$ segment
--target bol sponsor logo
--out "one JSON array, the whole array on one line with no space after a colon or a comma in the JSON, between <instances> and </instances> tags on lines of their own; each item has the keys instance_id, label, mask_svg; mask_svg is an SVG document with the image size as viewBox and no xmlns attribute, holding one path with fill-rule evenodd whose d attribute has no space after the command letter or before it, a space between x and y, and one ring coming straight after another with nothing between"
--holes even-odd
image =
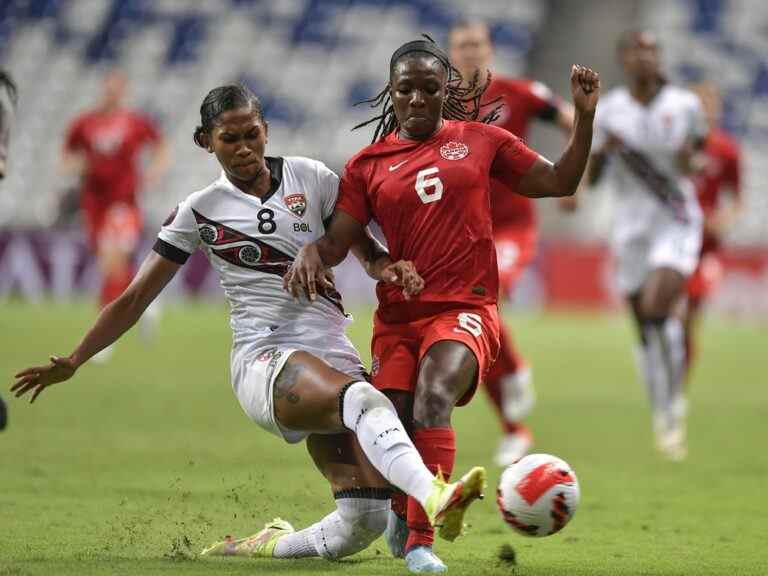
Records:
<instances>
[{"instance_id":1,"label":"bol sponsor logo","mask_svg":"<svg viewBox=\"0 0 768 576\"><path fill-rule=\"evenodd\" d=\"M469 153L469 149L466 144L459 142L452 141L443 145L440 149L440 153L443 158L447 160L459 160L465 158Z\"/></svg>"},{"instance_id":2,"label":"bol sponsor logo","mask_svg":"<svg viewBox=\"0 0 768 576\"><path fill-rule=\"evenodd\" d=\"M292 194L284 198L284 201L289 210L295 215L301 218L304 214L306 209L306 198L304 194Z\"/></svg>"}]
</instances>

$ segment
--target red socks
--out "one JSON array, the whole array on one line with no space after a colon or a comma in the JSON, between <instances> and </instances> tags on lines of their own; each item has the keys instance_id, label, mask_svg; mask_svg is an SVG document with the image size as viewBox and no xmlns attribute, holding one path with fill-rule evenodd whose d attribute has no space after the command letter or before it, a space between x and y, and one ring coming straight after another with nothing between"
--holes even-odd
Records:
<instances>
[{"instance_id":1,"label":"red socks","mask_svg":"<svg viewBox=\"0 0 768 576\"><path fill-rule=\"evenodd\" d=\"M126 266L125 269L115 272L103 278L100 296L100 302L102 308L121 295L131 282L133 277L133 270L132 266Z\"/></svg>"},{"instance_id":2,"label":"red socks","mask_svg":"<svg viewBox=\"0 0 768 576\"><path fill-rule=\"evenodd\" d=\"M447 481L451 476L455 459L456 447L456 439L454 429L447 427L439 428L424 428L415 430L413 436L414 444L429 470L436 474L439 467ZM409 497L407 504L407 523L409 530L409 534L406 546L406 552L415 546L423 545L432 546L434 532L421 505L414 499Z\"/></svg>"},{"instance_id":3,"label":"red socks","mask_svg":"<svg viewBox=\"0 0 768 576\"><path fill-rule=\"evenodd\" d=\"M505 327L500 326L500 349L499 356L491 367L485 381L485 388L492 403L498 412L502 428L506 434L515 433L519 427L518 423L509 422L503 417L501 381L503 377L515 373L524 366L524 362L518 352L511 337Z\"/></svg>"}]
</instances>

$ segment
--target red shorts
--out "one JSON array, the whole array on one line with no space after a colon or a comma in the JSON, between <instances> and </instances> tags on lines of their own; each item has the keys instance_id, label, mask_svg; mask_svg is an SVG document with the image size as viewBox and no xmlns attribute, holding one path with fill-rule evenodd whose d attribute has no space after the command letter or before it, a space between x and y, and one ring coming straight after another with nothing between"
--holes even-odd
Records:
<instances>
[{"instance_id":1,"label":"red shorts","mask_svg":"<svg viewBox=\"0 0 768 576\"><path fill-rule=\"evenodd\" d=\"M499 323L497 305L464 305L451 303L433 314L408 322L392 323L382 322L379 312L375 315L372 343L372 383L379 390L398 390L414 392L421 359L433 344L445 340L462 342L473 352L478 362L478 378L471 388L458 402L459 406L468 403L474 394L478 382L483 379L499 353Z\"/></svg>"},{"instance_id":2,"label":"red shorts","mask_svg":"<svg viewBox=\"0 0 768 576\"><path fill-rule=\"evenodd\" d=\"M126 203L117 203L107 206L91 206L84 211L88 237L91 248L95 251L106 249L132 254L136 249L140 240L142 228L141 214L137 207Z\"/></svg>"},{"instance_id":3,"label":"red shorts","mask_svg":"<svg viewBox=\"0 0 768 576\"><path fill-rule=\"evenodd\" d=\"M494 239L497 255L497 262L499 274L499 284L500 292L506 295L513 287L522 273L534 258L536 251L537 232L534 227L524 226L526 227L504 227L494 230Z\"/></svg>"},{"instance_id":4,"label":"red shorts","mask_svg":"<svg viewBox=\"0 0 768 576\"><path fill-rule=\"evenodd\" d=\"M710 296L719 283L723 275L723 268L716 252L711 251L702 253L697 267L693 274L688 278L687 285L687 293L689 298L700 300Z\"/></svg>"}]
</instances>

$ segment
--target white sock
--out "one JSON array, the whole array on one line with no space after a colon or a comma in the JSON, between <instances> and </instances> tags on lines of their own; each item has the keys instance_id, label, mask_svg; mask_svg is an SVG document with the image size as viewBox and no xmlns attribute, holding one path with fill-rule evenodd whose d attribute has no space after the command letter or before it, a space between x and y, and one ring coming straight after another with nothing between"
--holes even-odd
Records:
<instances>
[{"instance_id":1,"label":"white sock","mask_svg":"<svg viewBox=\"0 0 768 576\"><path fill-rule=\"evenodd\" d=\"M427 468L398 417L395 408L386 396L366 382L357 382L350 385L342 392L341 405L343 424L355 433L359 443L372 465L392 484L424 505L432 489L434 476Z\"/></svg>"},{"instance_id":2,"label":"white sock","mask_svg":"<svg viewBox=\"0 0 768 576\"><path fill-rule=\"evenodd\" d=\"M658 324L646 323L643 327L644 343L639 347L637 355L641 369L642 376L644 381L655 420L665 420L668 407L668 388L664 371L664 355Z\"/></svg>"},{"instance_id":3,"label":"white sock","mask_svg":"<svg viewBox=\"0 0 768 576\"><path fill-rule=\"evenodd\" d=\"M386 496L376 498L360 497L336 497L336 510L308 528L282 537L277 541L272 555L276 558L296 558L320 556L330 559L337 559L354 554L366 548L385 531L390 503L387 490ZM360 488L349 492L365 495L369 490L383 495L381 490Z\"/></svg>"},{"instance_id":4,"label":"white sock","mask_svg":"<svg viewBox=\"0 0 768 576\"><path fill-rule=\"evenodd\" d=\"M287 534L279 538L272 553L274 558L294 558L315 557L319 555L314 544L312 537L311 527L293 533Z\"/></svg>"},{"instance_id":5,"label":"white sock","mask_svg":"<svg viewBox=\"0 0 768 576\"><path fill-rule=\"evenodd\" d=\"M684 389L686 355L684 329L681 321L675 317L669 317L665 323L663 332L667 351L667 368L669 389L668 398L668 411L675 426L680 425L686 414L686 403Z\"/></svg>"}]
</instances>

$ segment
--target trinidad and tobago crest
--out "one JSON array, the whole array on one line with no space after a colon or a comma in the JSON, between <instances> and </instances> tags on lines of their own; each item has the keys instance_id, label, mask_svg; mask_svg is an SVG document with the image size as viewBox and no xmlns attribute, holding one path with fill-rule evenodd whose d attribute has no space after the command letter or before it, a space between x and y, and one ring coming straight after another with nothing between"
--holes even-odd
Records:
<instances>
[{"instance_id":1,"label":"trinidad and tobago crest","mask_svg":"<svg viewBox=\"0 0 768 576\"><path fill-rule=\"evenodd\" d=\"M300 218L305 214L307 204L305 194L297 193L299 194L292 194L284 197L284 201L288 209L295 215Z\"/></svg>"}]
</instances>

